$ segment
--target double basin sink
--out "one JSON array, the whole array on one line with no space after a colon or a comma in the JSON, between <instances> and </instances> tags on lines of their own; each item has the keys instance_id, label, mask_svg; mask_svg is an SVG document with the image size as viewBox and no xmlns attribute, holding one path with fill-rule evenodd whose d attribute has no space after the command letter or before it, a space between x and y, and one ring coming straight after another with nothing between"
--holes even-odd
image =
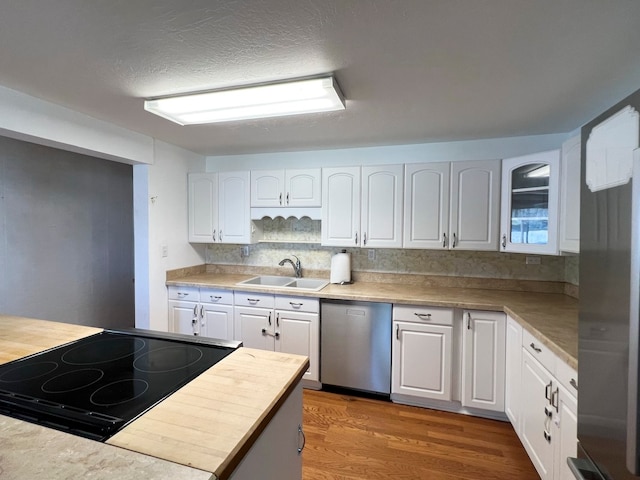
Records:
<instances>
[{"instance_id":1,"label":"double basin sink","mask_svg":"<svg viewBox=\"0 0 640 480\"><path fill-rule=\"evenodd\" d=\"M254 277L236 284L240 286L279 288L294 290L318 291L325 287L329 282L323 279L305 278L279 276L263 275Z\"/></svg>"}]
</instances>

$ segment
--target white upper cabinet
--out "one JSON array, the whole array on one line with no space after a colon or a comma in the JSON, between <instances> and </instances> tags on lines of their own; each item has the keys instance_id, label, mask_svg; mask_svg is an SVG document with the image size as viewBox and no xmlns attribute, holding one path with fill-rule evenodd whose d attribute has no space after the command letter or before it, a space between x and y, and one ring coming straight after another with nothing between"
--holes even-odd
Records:
<instances>
[{"instance_id":1,"label":"white upper cabinet","mask_svg":"<svg viewBox=\"0 0 640 480\"><path fill-rule=\"evenodd\" d=\"M321 241L322 245L331 246L358 246L360 240L359 236L360 222L360 167L322 168L322 208Z\"/></svg>"},{"instance_id":2,"label":"white upper cabinet","mask_svg":"<svg viewBox=\"0 0 640 480\"><path fill-rule=\"evenodd\" d=\"M250 194L249 183L250 177L248 171L240 171L238 172L222 172L218 174L219 186L219 193L218 197L219 201L219 219L218 217L219 229L218 238L225 243L235 243L240 244L247 243L251 243L251 238L252 228L250 216Z\"/></svg>"},{"instance_id":3,"label":"white upper cabinet","mask_svg":"<svg viewBox=\"0 0 640 480\"><path fill-rule=\"evenodd\" d=\"M497 160L483 161L457 162L451 163L451 179L450 242L451 248L463 250L498 250L500 194L500 174L501 162Z\"/></svg>"},{"instance_id":4,"label":"white upper cabinet","mask_svg":"<svg viewBox=\"0 0 640 480\"><path fill-rule=\"evenodd\" d=\"M559 198L560 150L544 152L503 160L502 175L502 200L501 233L500 237L501 251L521 253L546 254L558 254L558 220Z\"/></svg>"},{"instance_id":5,"label":"white upper cabinet","mask_svg":"<svg viewBox=\"0 0 640 480\"><path fill-rule=\"evenodd\" d=\"M402 244L403 178L404 164L395 165L362 167L361 238L360 246L372 248L401 248Z\"/></svg>"},{"instance_id":6,"label":"white upper cabinet","mask_svg":"<svg viewBox=\"0 0 640 480\"><path fill-rule=\"evenodd\" d=\"M251 172L251 207L321 207L321 169L317 169L260 170Z\"/></svg>"},{"instance_id":7,"label":"white upper cabinet","mask_svg":"<svg viewBox=\"0 0 640 480\"><path fill-rule=\"evenodd\" d=\"M500 196L500 160L444 163L414 164L406 165L405 177L404 224L404 248L428 248L474 250L498 250L498 227Z\"/></svg>"},{"instance_id":8,"label":"white upper cabinet","mask_svg":"<svg viewBox=\"0 0 640 480\"><path fill-rule=\"evenodd\" d=\"M450 172L450 162L442 163L414 164L407 164L405 170L404 215L404 248L422 248L426 249L447 248L449 233Z\"/></svg>"},{"instance_id":9,"label":"white upper cabinet","mask_svg":"<svg viewBox=\"0 0 640 480\"><path fill-rule=\"evenodd\" d=\"M218 208L217 200L218 192L218 178L216 173L196 173L188 175L188 238L189 242L198 243L211 243L217 240Z\"/></svg>"},{"instance_id":10,"label":"white upper cabinet","mask_svg":"<svg viewBox=\"0 0 640 480\"><path fill-rule=\"evenodd\" d=\"M581 140L579 135L570 139L563 143L561 151L561 185L560 189L561 193L560 216L560 234L559 245L560 251L566 252L579 253L580 231L580 186L581 164Z\"/></svg>"}]
</instances>

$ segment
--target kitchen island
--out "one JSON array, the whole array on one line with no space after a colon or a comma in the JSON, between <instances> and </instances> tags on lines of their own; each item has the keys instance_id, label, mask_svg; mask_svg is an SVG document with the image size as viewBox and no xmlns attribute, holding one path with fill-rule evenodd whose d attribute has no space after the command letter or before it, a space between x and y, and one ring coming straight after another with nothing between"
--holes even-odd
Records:
<instances>
[{"instance_id":1,"label":"kitchen island","mask_svg":"<svg viewBox=\"0 0 640 480\"><path fill-rule=\"evenodd\" d=\"M292 425L289 440L283 447L297 456L298 426L302 416L300 379L308 367L308 358L300 356L240 348L129 424L104 444L6 417L0 415L0 473L8 478L79 478L91 475L91 478L127 478L126 470L137 478L171 479L248 478L242 476L261 453L260 447L275 421ZM0 358L3 363L46 350L101 331L95 328L10 316L0 316ZM282 418L286 408L287 418Z\"/></svg>"}]
</instances>

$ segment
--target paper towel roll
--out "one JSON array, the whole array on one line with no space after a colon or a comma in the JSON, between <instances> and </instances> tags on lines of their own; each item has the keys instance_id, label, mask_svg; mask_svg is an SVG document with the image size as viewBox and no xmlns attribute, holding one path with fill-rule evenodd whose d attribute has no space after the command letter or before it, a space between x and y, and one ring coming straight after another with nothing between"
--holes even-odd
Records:
<instances>
[{"instance_id":1,"label":"paper towel roll","mask_svg":"<svg viewBox=\"0 0 640 480\"><path fill-rule=\"evenodd\" d=\"M345 249L341 252L334 255L331 261L331 266L330 283L349 283L351 280L351 271L350 254L347 253Z\"/></svg>"}]
</instances>

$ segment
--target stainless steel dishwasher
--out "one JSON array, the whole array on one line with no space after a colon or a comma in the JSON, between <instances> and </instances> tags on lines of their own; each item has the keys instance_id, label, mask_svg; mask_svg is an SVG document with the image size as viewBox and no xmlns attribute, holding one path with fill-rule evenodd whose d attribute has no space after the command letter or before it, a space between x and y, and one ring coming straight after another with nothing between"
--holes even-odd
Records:
<instances>
[{"instance_id":1,"label":"stainless steel dishwasher","mask_svg":"<svg viewBox=\"0 0 640 480\"><path fill-rule=\"evenodd\" d=\"M323 300L321 307L321 367L320 378L322 384L390 395L391 344L392 316L391 304L383 303Z\"/></svg>"}]
</instances>

